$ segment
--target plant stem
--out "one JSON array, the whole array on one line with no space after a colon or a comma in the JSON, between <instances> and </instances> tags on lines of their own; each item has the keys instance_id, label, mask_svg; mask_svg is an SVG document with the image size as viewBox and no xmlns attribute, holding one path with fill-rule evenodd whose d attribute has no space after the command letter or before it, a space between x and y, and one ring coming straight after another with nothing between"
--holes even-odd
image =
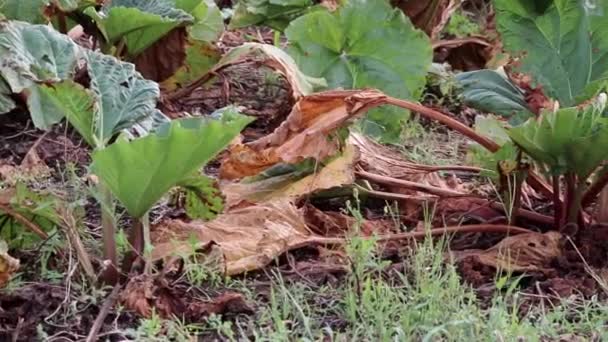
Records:
<instances>
[{"instance_id":1,"label":"plant stem","mask_svg":"<svg viewBox=\"0 0 608 342\"><path fill-rule=\"evenodd\" d=\"M605 188L608 183L608 167L604 167L598 172L598 176L596 179L587 190L584 194L581 203L581 207L584 208L591 204L596 198L603 188Z\"/></svg>"},{"instance_id":2,"label":"plant stem","mask_svg":"<svg viewBox=\"0 0 608 342\"><path fill-rule=\"evenodd\" d=\"M280 42L281 32L277 30L274 30L274 32L273 43L275 47L280 47Z\"/></svg>"},{"instance_id":3,"label":"plant stem","mask_svg":"<svg viewBox=\"0 0 608 342\"><path fill-rule=\"evenodd\" d=\"M117 59L122 60L121 56L126 45L126 42L124 38L122 39L121 39L116 47L116 48L113 55L117 58Z\"/></svg>"},{"instance_id":4,"label":"plant stem","mask_svg":"<svg viewBox=\"0 0 608 342\"><path fill-rule=\"evenodd\" d=\"M143 228L142 221L139 219L135 219L132 226L129 238L129 243L131 248L125 255L123 260L122 269L123 273L128 274L131 270L134 263L137 257L141 255L144 247Z\"/></svg>"},{"instance_id":5,"label":"plant stem","mask_svg":"<svg viewBox=\"0 0 608 342\"><path fill-rule=\"evenodd\" d=\"M552 175L553 194L553 198L554 218L554 229L559 229L562 216L562 206L560 198L561 188L560 179L560 175Z\"/></svg>"},{"instance_id":6,"label":"plant stem","mask_svg":"<svg viewBox=\"0 0 608 342\"><path fill-rule=\"evenodd\" d=\"M118 262L116 243L115 239L116 225L114 214L114 204L111 192L101 181L98 185L98 189L101 197L100 206L101 204L101 220L103 240L104 259L109 261L110 263L105 269L101 277L101 280L109 284L115 284L118 280L118 272L117 268Z\"/></svg>"},{"instance_id":7,"label":"plant stem","mask_svg":"<svg viewBox=\"0 0 608 342\"><path fill-rule=\"evenodd\" d=\"M566 223L576 225L579 221L579 217L581 217L581 204L583 195L585 188L585 180L578 180L574 174L568 174L566 180L567 178L568 192L568 197L566 202L568 205L567 212L568 214ZM584 224L584 220L580 221Z\"/></svg>"},{"instance_id":8,"label":"plant stem","mask_svg":"<svg viewBox=\"0 0 608 342\"><path fill-rule=\"evenodd\" d=\"M143 237L143 242L144 268L144 274L148 275L151 274L151 251L152 247L150 235L150 229L149 212L147 212L140 218L141 222Z\"/></svg>"},{"instance_id":9,"label":"plant stem","mask_svg":"<svg viewBox=\"0 0 608 342\"><path fill-rule=\"evenodd\" d=\"M58 19L59 32L63 34L68 34L67 25L65 13L59 11L58 16L57 15Z\"/></svg>"}]
</instances>

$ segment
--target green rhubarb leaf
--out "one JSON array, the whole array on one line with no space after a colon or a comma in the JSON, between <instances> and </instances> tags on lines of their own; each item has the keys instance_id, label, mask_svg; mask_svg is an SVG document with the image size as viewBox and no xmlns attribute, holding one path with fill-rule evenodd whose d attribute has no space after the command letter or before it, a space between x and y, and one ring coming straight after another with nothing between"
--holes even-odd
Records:
<instances>
[{"instance_id":1,"label":"green rhubarb leaf","mask_svg":"<svg viewBox=\"0 0 608 342\"><path fill-rule=\"evenodd\" d=\"M537 84L541 86L547 95L558 100L565 107L572 106L588 98L601 89L608 77L608 59L607 55L608 39L608 26L604 17L596 18L587 14L584 1L574 0L554 0L539 8L531 0L495 0L497 16L497 28L501 35L505 50L520 58L517 70L530 75Z\"/></svg>"},{"instance_id":2,"label":"green rhubarb leaf","mask_svg":"<svg viewBox=\"0 0 608 342\"><path fill-rule=\"evenodd\" d=\"M52 17L56 16L57 13L68 13L98 4L97 0L2 0L0 3L0 11L8 19L23 21L34 24L45 24L51 21Z\"/></svg>"},{"instance_id":3,"label":"green rhubarb leaf","mask_svg":"<svg viewBox=\"0 0 608 342\"><path fill-rule=\"evenodd\" d=\"M41 86L39 90L40 95L39 99L40 103L40 107L48 111L57 112L54 115L61 117L65 116L70 123L75 128L90 146L96 146L94 119L98 110L96 107L96 98L94 93L71 80L67 80L56 84Z\"/></svg>"},{"instance_id":4,"label":"green rhubarb leaf","mask_svg":"<svg viewBox=\"0 0 608 342\"><path fill-rule=\"evenodd\" d=\"M194 23L194 17L187 12L176 7L175 1L169 0L113 0L103 8L103 15L93 17L102 28L111 44L117 44L123 39L126 45L128 56L133 57L138 55L176 27L188 25Z\"/></svg>"},{"instance_id":5,"label":"green rhubarb leaf","mask_svg":"<svg viewBox=\"0 0 608 342\"><path fill-rule=\"evenodd\" d=\"M47 112L40 105L39 83L53 83L72 78L74 75L77 63L82 56L80 48L66 36L61 34L46 25L31 25L23 22L13 21L1 21L0 26L0 75L5 81L11 93L24 93L27 97L27 103L34 125L39 128L46 129L63 118L51 112Z\"/></svg>"},{"instance_id":6,"label":"green rhubarb leaf","mask_svg":"<svg viewBox=\"0 0 608 342\"><path fill-rule=\"evenodd\" d=\"M234 13L230 22L229 27L233 29L242 28L254 25L266 25L282 32L292 20L300 16L309 12L323 8L320 6L314 6L313 0L240 0L237 4Z\"/></svg>"},{"instance_id":7,"label":"green rhubarb leaf","mask_svg":"<svg viewBox=\"0 0 608 342\"><path fill-rule=\"evenodd\" d=\"M176 7L181 9L192 15L195 21L193 25L189 27L190 37L195 40L210 42L217 40L224 30L224 22L221 12L217 6L213 1L207 0L203 1L199 0L176 0Z\"/></svg>"},{"instance_id":8,"label":"green rhubarb leaf","mask_svg":"<svg viewBox=\"0 0 608 342\"><path fill-rule=\"evenodd\" d=\"M9 112L16 108L16 104L12 98L10 97L11 91L8 85L0 75L0 114L4 114Z\"/></svg>"},{"instance_id":9,"label":"green rhubarb leaf","mask_svg":"<svg viewBox=\"0 0 608 342\"><path fill-rule=\"evenodd\" d=\"M598 166L608 158L608 149L599 147L608 146L608 119L602 115L606 105L606 94L602 93L589 104L582 108L576 107L565 108L552 112L544 112L540 121L532 119L521 126L513 128L508 131L510 137L514 142L518 146L534 160L547 165L554 174L574 172L582 179L586 179Z\"/></svg>"},{"instance_id":10,"label":"green rhubarb leaf","mask_svg":"<svg viewBox=\"0 0 608 342\"><path fill-rule=\"evenodd\" d=\"M392 96L404 99L418 99L426 82L425 77L432 58L432 50L429 39L422 31L415 29L407 17L400 10L394 9L384 0L352 0L347 2L333 14L325 11L318 11L304 15L293 21L285 31L290 44L288 51L293 57L304 73L316 77L325 77L330 88L342 87L347 89L371 87L376 88ZM363 125L367 133L389 140L396 140L401 132L402 123L407 117L407 113L401 110L381 108L370 112L367 118L371 121Z\"/></svg>"},{"instance_id":11,"label":"green rhubarb leaf","mask_svg":"<svg viewBox=\"0 0 608 342\"><path fill-rule=\"evenodd\" d=\"M194 173L204 164L220 152L252 119L241 115L230 108L210 117L175 120L162 126L154 133L142 138L131 141L119 141L104 149L93 153L92 170L110 189L131 215L138 218L143 216L166 192Z\"/></svg>"},{"instance_id":12,"label":"green rhubarb leaf","mask_svg":"<svg viewBox=\"0 0 608 342\"><path fill-rule=\"evenodd\" d=\"M511 118L517 115L530 117L533 115L530 110L524 96L523 92L512 83L497 72L492 70L481 70L461 73L455 77L461 89L461 94L465 104L483 111L500 115L506 118Z\"/></svg>"},{"instance_id":13,"label":"green rhubarb leaf","mask_svg":"<svg viewBox=\"0 0 608 342\"><path fill-rule=\"evenodd\" d=\"M91 51L86 53L87 63L87 69L90 79L90 86L95 95L99 99L97 117L95 121L95 130L94 135L97 146L104 146L111 137L118 132L146 119L155 112L156 104L160 94L159 87L155 82L144 79L135 69L133 64L119 61L114 57Z\"/></svg>"},{"instance_id":14,"label":"green rhubarb leaf","mask_svg":"<svg viewBox=\"0 0 608 342\"><path fill-rule=\"evenodd\" d=\"M44 9L50 2L50 0L31 0L27 1L21 0L5 0L0 2L0 12L8 19L24 21L35 24L40 24L48 22L48 20L44 14Z\"/></svg>"}]
</instances>

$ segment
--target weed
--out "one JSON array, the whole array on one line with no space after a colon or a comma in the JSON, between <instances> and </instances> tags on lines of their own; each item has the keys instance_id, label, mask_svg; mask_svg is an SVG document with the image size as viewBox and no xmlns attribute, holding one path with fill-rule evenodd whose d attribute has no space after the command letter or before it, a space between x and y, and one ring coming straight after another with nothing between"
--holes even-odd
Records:
<instances>
[{"instance_id":1,"label":"weed","mask_svg":"<svg viewBox=\"0 0 608 342\"><path fill-rule=\"evenodd\" d=\"M454 36L459 37L465 37L481 33L481 29L479 25L469 18L466 13L461 11L457 11L451 15L448 23L444 29L444 33Z\"/></svg>"}]
</instances>

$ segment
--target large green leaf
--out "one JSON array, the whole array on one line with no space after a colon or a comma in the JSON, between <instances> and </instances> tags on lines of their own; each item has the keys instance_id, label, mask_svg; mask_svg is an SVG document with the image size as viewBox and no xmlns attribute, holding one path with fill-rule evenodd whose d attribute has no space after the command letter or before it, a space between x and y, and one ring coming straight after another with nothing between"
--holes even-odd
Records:
<instances>
[{"instance_id":1,"label":"large green leaf","mask_svg":"<svg viewBox=\"0 0 608 342\"><path fill-rule=\"evenodd\" d=\"M583 180L587 177L604 161L608 158L608 149L602 147L608 146L608 119L602 115L606 105L606 94L602 93L591 103L582 108L574 107L566 108L551 112L544 112L541 121L532 119L522 126L513 128L508 131L510 137L518 146L535 160L545 164L556 174L574 172Z\"/></svg>"},{"instance_id":2,"label":"large green leaf","mask_svg":"<svg viewBox=\"0 0 608 342\"><path fill-rule=\"evenodd\" d=\"M461 73L455 77L461 89L464 102L468 105L487 112L498 114L504 117L509 118L525 115L527 120L532 114L524 97L523 92L497 72L492 70L480 70Z\"/></svg>"},{"instance_id":3,"label":"large green leaf","mask_svg":"<svg viewBox=\"0 0 608 342\"><path fill-rule=\"evenodd\" d=\"M195 40L209 42L217 40L225 28L221 12L215 3L210 0L200 1L202 0L176 0L176 6L181 9L192 15L195 21L193 25L189 27L190 37Z\"/></svg>"},{"instance_id":4,"label":"large green leaf","mask_svg":"<svg viewBox=\"0 0 608 342\"><path fill-rule=\"evenodd\" d=\"M10 97L11 91L8 85L0 75L0 114L4 114L9 112L14 109L16 105L13 99Z\"/></svg>"},{"instance_id":5,"label":"large green leaf","mask_svg":"<svg viewBox=\"0 0 608 342\"><path fill-rule=\"evenodd\" d=\"M127 49L128 56L136 56L176 27L194 23L194 17L184 10L177 8L174 0L112 0L103 10L103 15L96 18L99 24L105 32L110 43L115 44L124 39ZM185 2L184 6L189 5Z\"/></svg>"},{"instance_id":6,"label":"large green leaf","mask_svg":"<svg viewBox=\"0 0 608 342\"><path fill-rule=\"evenodd\" d=\"M608 43L608 31L605 17L594 18L587 15L584 2L579 0L558 0L548 1L548 5L538 9L534 1L522 0L494 0L497 14L497 28L501 34L505 49L511 53L520 57L518 70L531 75L548 95L558 100L565 106L571 106L592 95L608 77L608 60L606 54Z\"/></svg>"},{"instance_id":7,"label":"large green leaf","mask_svg":"<svg viewBox=\"0 0 608 342\"><path fill-rule=\"evenodd\" d=\"M54 116L65 117L76 129L87 142L91 146L96 146L96 139L94 135L95 129L94 119L98 110L96 103L96 98L93 92L87 89L71 80L67 80L56 84L40 86L39 94L40 107L45 109L48 112L55 112Z\"/></svg>"},{"instance_id":8,"label":"large green leaf","mask_svg":"<svg viewBox=\"0 0 608 342\"><path fill-rule=\"evenodd\" d=\"M232 108L222 112L220 118L192 118L173 121L163 126L156 133L131 141L119 141L105 149L94 152L92 170L111 190L133 217L141 217L171 188L193 174L196 170L222 150L252 119L241 115Z\"/></svg>"},{"instance_id":9,"label":"large green leaf","mask_svg":"<svg viewBox=\"0 0 608 342\"><path fill-rule=\"evenodd\" d=\"M93 6L99 2L95 0L2 0L0 3L0 12L4 14L7 19L25 21L34 24L44 24L49 22L52 16L59 12L67 13L90 6Z\"/></svg>"},{"instance_id":10,"label":"large green leaf","mask_svg":"<svg viewBox=\"0 0 608 342\"><path fill-rule=\"evenodd\" d=\"M25 21L36 24L49 22L44 13L44 8L49 4L50 0L31 0L27 1L21 0L4 0L0 2L0 12L3 13L6 18L11 19Z\"/></svg>"},{"instance_id":11,"label":"large green leaf","mask_svg":"<svg viewBox=\"0 0 608 342\"><path fill-rule=\"evenodd\" d=\"M314 6L313 0L240 0L237 4L234 13L230 22L230 28L241 28L250 26L263 24L281 31L285 29L289 23L299 16L317 9L321 9L321 6Z\"/></svg>"},{"instance_id":12,"label":"large green leaf","mask_svg":"<svg viewBox=\"0 0 608 342\"><path fill-rule=\"evenodd\" d=\"M133 64L122 62L111 56L89 51L87 55L87 68L91 82L91 89L99 99L99 118L94 121L99 125L95 129L94 135L99 147L103 146L111 137L119 131L128 128L144 119L154 112L160 93L158 86L155 82L143 79L140 74L136 72Z\"/></svg>"},{"instance_id":13,"label":"large green leaf","mask_svg":"<svg viewBox=\"0 0 608 342\"><path fill-rule=\"evenodd\" d=\"M422 31L415 29L409 20L401 11L391 8L387 2L382 0L350 0L334 14L324 11L317 11L300 17L292 22L285 31L290 43L289 52L294 58L304 73L317 77L325 77L330 88L344 87L348 89L370 87L377 88L392 96L405 99L418 99L425 84L425 77L432 58L432 50L429 40ZM383 138L396 139L401 129L401 123L406 117L403 111L398 112L379 109L368 114L384 131Z\"/></svg>"},{"instance_id":14,"label":"large green leaf","mask_svg":"<svg viewBox=\"0 0 608 342\"><path fill-rule=\"evenodd\" d=\"M0 75L5 81L12 93L24 93L27 97L27 103L33 121L36 127L46 129L63 117L46 112L39 104L40 99L39 84L49 84L74 77L77 62L82 56L80 48L66 36L60 34L48 26L40 25L31 25L23 22L13 21L0 21Z\"/></svg>"}]
</instances>

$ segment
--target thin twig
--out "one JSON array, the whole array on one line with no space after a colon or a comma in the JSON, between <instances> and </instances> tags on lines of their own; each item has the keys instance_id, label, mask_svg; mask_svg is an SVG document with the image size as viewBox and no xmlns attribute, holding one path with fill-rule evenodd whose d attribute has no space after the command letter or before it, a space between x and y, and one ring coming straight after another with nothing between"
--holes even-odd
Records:
<instances>
[{"instance_id":1,"label":"thin twig","mask_svg":"<svg viewBox=\"0 0 608 342\"><path fill-rule=\"evenodd\" d=\"M468 196L467 194L455 191L432 186L418 183L395 178L376 174L361 170L356 172L357 175L368 180L379 183L387 185L410 189L417 191L424 192L439 196L446 197L457 197Z\"/></svg>"},{"instance_id":2,"label":"thin twig","mask_svg":"<svg viewBox=\"0 0 608 342\"><path fill-rule=\"evenodd\" d=\"M97 341L98 334L110 310L117 298L120 290L120 286L116 285L106 299L97 316L86 339L86 342L90 342Z\"/></svg>"},{"instance_id":3,"label":"thin twig","mask_svg":"<svg viewBox=\"0 0 608 342\"><path fill-rule=\"evenodd\" d=\"M363 239L373 239L378 242L384 242L402 240L420 239L429 236L434 237L448 234L469 233L488 233L509 234L513 235L516 234L537 233L531 230L515 226L494 224L480 224L476 225L456 226L449 226L441 228L437 228L424 231L420 231L390 234L374 237L363 237ZM296 249L314 244L321 245L342 245L348 242L346 238L332 237L326 237L316 236L305 240L291 247L290 249Z\"/></svg>"}]
</instances>

